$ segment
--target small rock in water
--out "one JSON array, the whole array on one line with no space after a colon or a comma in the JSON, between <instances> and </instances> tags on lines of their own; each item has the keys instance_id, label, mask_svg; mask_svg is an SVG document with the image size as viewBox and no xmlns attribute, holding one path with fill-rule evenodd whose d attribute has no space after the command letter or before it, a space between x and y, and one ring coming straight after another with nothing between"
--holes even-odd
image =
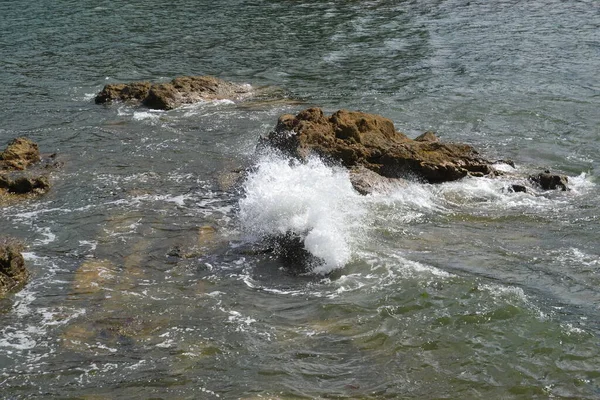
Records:
<instances>
[{"instance_id":1,"label":"small rock in water","mask_svg":"<svg viewBox=\"0 0 600 400\"><path fill-rule=\"evenodd\" d=\"M33 177L23 176L9 182L7 188L9 192L17 194L24 194L33 192L37 190L43 192L49 189L50 185L47 178L44 176Z\"/></svg>"},{"instance_id":2,"label":"small rock in water","mask_svg":"<svg viewBox=\"0 0 600 400\"><path fill-rule=\"evenodd\" d=\"M14 139L9 143L4 151L0 152L0 203L6 203L26 197L21 195L38 194L46 192L50 187L46 172L42 172L52 165L48 164L42 166L38 165L33 168L29 168L41 162L41 157L37 144L26 138L20 137Z\"/></svg>"},{"instance_id":3,"label":"small rock in water","mask_svg":"<svg viewBox=\"0 0 600 400\"><path fill-rule=\"evenodd\" d=\"M167 83L134 82L127 84L107 84L95 98L97 104L109 103L117 100L127 102L138 102L151 109L168 110L178 107L184 104L191 104L205 100L240 100L252 96L252 89L249 85L245 85L229 82L210 76L184 76L178 77Z\"/></svg>"},{"instance_id":4,"label":"small rock in water","mask_svg":"<svg viewBox=\"0 0 600 400\"><path fill-rule=\"evenodd\" d=\"M547 170L542 173L530 176L529 179L534 183L541 187L544 190L557 190L568 191L568 177L563 175L553 174L548 170Z\"/></svg>"},{"instance_id":5,"label":"small rock in water","mask_svg":"<svg viewBox=\"0 0 600 400\"><path fill-rule=\"evenodd\" d=\"M24 259L22 255L23 245L16 240L4 237L5 238L0 238L0 297L2 297L10 291L17 289L25 284L29 276L29 273L25 267Z\"/></svg>"},{"instance_id":6,"label":"small rock in water","mask_svg":"<svg viewBox=\"0 0 600 400\"><path fill-rule=\"evenodd\" d=\"M509 186L509 192L520 193L518 192L527 193L527 189L526 186L518 184L513 184Z\"/></svg>"},{"instance_id":7,"label":"small rock in water","mask_svg":"<svg viewBox=\"0 0 600 400\"><path fill-rule=\"evenodd\" d=\"M12 170L24 170L29 166L41 160L39 149L37 144L26 138L20 137L12 140L4 151L0 153L0 169Z\"/></svg>"}]
</instances>

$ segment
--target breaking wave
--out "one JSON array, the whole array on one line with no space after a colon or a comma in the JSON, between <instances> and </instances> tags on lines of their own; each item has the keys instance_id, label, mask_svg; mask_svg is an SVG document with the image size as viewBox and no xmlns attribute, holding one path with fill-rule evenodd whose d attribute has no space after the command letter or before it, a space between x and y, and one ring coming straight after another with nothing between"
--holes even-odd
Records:
<instances>
[{"instance_id":1,"label":"breaking wave","mask_svg":"<svg viewBox=\"0 0 600 400\"><path fill-rule=\"evenodd\" d=\"M254 171L250 173L244 184L245 196L239 201L239 215L242 226L246 232L259 238L278 236L284 237L291 235L298 237L308 252L320 261L311 267L313 273L326 273L342 267L350 261L353 255L353 242L360 238L361 220L365 211L365 198L357 193L352 187L347 170L340 168L327 166L320 160L314 157L303 163L280 155L269 154L260 159Z\"/></svg>"}]
</instances>

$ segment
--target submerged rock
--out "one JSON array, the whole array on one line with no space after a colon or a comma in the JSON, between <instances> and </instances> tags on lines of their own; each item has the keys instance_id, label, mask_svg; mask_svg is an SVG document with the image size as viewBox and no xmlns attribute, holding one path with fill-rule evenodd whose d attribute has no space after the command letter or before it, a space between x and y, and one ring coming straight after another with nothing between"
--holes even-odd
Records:
<instances>
[{"instance_id":1,"label":"submerged rock","mask_svg":"<svg viewBox=\"0 0 600 400\"><path fill-rule=\"evenodd\" d=\"M568 177L563 175L553 174L548 170L541 173L534 175L530 175L529 180L540 187L544 190L557 190L568 191Z\"/></svg>"},{"instance_id":2,"label":"submerged rock","mask_svg":"<svg viewBox=\"0 0 600 400\"><path fill-rule=\"evenodd\" d=\"M152 109L169 110L185 104L190 104L205 100L241 100L252 95L251 86L229 82L210 76L184 76L178 77L167 83L134 82L127 84L107 84L95 98L97 104L109 103L116 100L128 102L138 102Z\"/></svg>"},{"instance_id":3,"label":"submerged rock","mask_svg":"<svg viewBox=\"0 0 600 400\"><path fill-rule=\"evenodd\" d=\"M29 273L25 267L24 259L22 255L23 245L13 239L2 237L4 238L0 238L0 297L4 296L9 292L18 289L24 285L29 277Z\"/></svg>"},{"instance_id":4,"label":"submerged rock","mask_svg":"<svg viewBox=\"0 0 600 400\"><path fill-rule=\"evenodd\" d=\"M262 142L301 159L306 157L311 153L315 153L326 159L330 159L347 167L364 167L386 178L402 178L408 175L415 175L430 183L436 183L457 180L468 175L479 176L489 175L495 172L491 162L483 158L470 146L465 144L443 143L431 132L427 132L414 140L396 130L392 121L382 116L355 111L340 110L327 117L320 108L310 108L295 115L284 115L280 117L275 128Z\"/></svg>"}]
</instances>

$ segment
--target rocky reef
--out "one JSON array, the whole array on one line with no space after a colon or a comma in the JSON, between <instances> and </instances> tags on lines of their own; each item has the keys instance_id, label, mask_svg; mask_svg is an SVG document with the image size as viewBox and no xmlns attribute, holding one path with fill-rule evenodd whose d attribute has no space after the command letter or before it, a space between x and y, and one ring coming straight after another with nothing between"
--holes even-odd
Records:
<instances>
[{"instance_id":1,"label":"rocky reef","mask_svg":"<svg viewBox=\"0 0 600 400\"><path fill-rule=\"evenodd\" d=\"M205 100L241 100L252 96L252 88L248 85L232 83L210 76L183 76L166 83L134 82L130 83L108 84L94 97L97 104L109 103L115 101L138 103L152 109L165 110L170 110L185 104L191 104Z\"/></svg>"},{"instance_id":2,"label":"rocky reef","mask_svg":"<svg viewBox=\"0 0 600 400\"><path fill-rule=\"evenodd\" d=\"M29 273L25 267L24 259L22 255L23 245L14 239L4 237L0 237L0 298L4 296L11 291L17 290L25 284L29 276Z\"/></svg>"}]
</instances>

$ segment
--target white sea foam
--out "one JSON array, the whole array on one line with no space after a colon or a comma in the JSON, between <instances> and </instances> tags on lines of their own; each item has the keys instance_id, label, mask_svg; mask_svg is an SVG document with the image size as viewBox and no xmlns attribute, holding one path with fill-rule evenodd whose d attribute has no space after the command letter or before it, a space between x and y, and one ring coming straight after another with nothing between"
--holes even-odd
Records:
<instances>
[{"instance_id":1,"label":"white sea foam","mask_svg":"<svg viewBox=\"0 0 600 400\"><path fill-rule=\"evenodd\" d=\"M574 177L569 177L569 186L576 194L580 194L585 192L594 187L595 185L590 178L587 173L583 172L579 175Z\"/></svg>"},{"instance_id":2,"label":"white sea foam","mask_svg":"<svg viewBox=\"0 0 600 400\"><path fill-rule=\"evenodd\" d=\"M239 202L239 215L242 225L247 232L260 236L295 234L303 238L305 248L313 255L322 260L323 264L315 267L313 272L324 273L344 266L352 258L352 243L357 237L358 227L364 212L364 197L360 195L352 188L347 171L340 168L332 168L315 158L303 163L280 156L271 155L260 160L255 171L249 175L244 185L245 195Z\"/></svg>"},{"instance_id":3,"label":"white sea foam","mask_svg":"<svg viewBox=\"0 0 600 400\"><path fill-rule=\"evenodd\" d=\"M45 238L41 239L37 239L34 243L36 245L46 245L56 240L56 235L51 231L49 227L45 227L43 228L39 228L38 231Z\"/></svg>"},{"instance_id":4,"label":"white sea foam","mask_svg":"<svg viewBox=\"0 0 600 400\"><path fill-rule=\"evenodd\" d=\"M146 111L134 111L133 114L133 120L139 121L146 120L155 121L159 120L160 116L160 114L156 112Z\"/></svg>"}]
</instances>

